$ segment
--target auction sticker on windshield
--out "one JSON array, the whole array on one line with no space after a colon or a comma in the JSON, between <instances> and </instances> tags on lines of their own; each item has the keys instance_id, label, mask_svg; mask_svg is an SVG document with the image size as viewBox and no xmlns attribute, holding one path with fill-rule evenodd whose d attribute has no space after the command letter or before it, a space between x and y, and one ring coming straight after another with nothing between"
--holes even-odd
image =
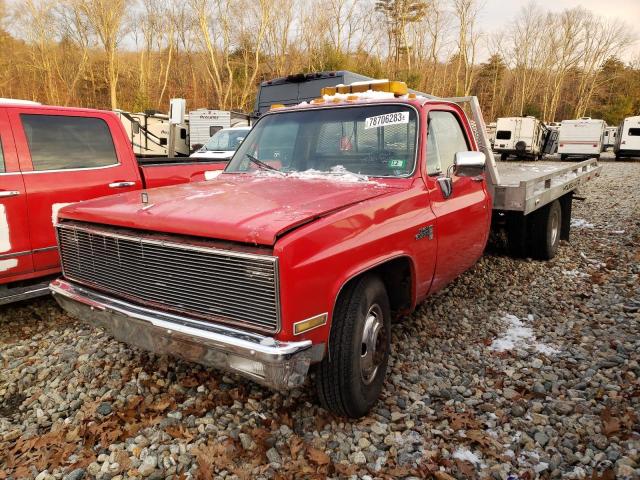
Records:
<instances>
[{"instance_id":1,"label":"auction sticker on windshield","mask_svg":"<svg viewBox=\"0 0 640 480\"><path fill-rule=\"evenodd\" d=\"M389 125L403 124L407 124L409 121L409 112L397 112L371 117L367 117L365 120L365 129L377 128Z\"/></svg>"}]
</instances>

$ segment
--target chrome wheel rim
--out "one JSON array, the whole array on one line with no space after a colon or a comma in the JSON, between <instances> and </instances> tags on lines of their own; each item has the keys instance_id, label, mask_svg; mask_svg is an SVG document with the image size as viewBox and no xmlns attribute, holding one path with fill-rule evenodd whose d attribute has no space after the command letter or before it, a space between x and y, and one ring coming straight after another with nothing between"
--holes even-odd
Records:
<instances>
[{"instance_id":1,"label":"chrome wheel rim","mask_svg":"<svg viewBox=\"0 0 640 480\"><path fill-rule=\"evenodd\" d=\"M559 231L559 216L556 211L552 216L551 219L551 245L555 245L558 237Z\"/></svg>"},{"instance_id":2,"label":"chrome wheel rim","mask_svg":"<svg viewBox=\"0 0 640 480\"><path fill-rule=\"evenodd\" d=\"M386 351L386 343L384 332L384 321L381 307L377 303L370 306L366 315L362 334L360 356L360 364L361 376L363 383L367 385L371 383L375 378L379 368L383 362Z\"/></svg>"}]
</instances>

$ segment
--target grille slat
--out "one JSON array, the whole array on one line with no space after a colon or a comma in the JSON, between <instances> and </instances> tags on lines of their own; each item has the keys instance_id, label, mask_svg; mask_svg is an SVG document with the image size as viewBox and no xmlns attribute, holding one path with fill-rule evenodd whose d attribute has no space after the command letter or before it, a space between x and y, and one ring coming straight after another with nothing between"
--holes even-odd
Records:
<instances>
[{"instance_id":1,"label":"grille slat","mask_svg":"<svg viewBox=\"0 0 640 480\"><path fill-rule=\"evenodd\" d=\"M243 254L212 248L194 248L188 245L137 237L130 234L104 233L91 227L62 224L57 228L64 274L72 280L91 285L122 297L149 304L163 306L170 310L209 319L243 325L271 332L277 331L279 323L278 280L277 258L265 255Z\"/></svg>"}]
</instances>

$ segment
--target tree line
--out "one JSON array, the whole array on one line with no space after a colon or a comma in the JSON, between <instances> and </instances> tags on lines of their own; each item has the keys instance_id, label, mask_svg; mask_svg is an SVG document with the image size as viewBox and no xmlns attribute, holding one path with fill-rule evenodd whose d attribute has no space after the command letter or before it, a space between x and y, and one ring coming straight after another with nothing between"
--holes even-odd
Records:
<instances>
[{"instance_id":1,"label":"tree line","mask_svg":"<svg viewBox=\"0 0 640 480\"><path fill-rule=\"evenodd\" d=\"M482 32L477 23L483 7L479 0L23 0L0 1L0 96L35 100L50 104L123 109L132 111L167 110L169 97L185 97L190 108L203 107L251 111L259 81L301 72L349 70L377 78L392 78L406 81L413 89L440 96L478 94L487 119L512 115L534 115L546 121L592 116L616 125L623 117L640 113L640 55L630 61L628 52L636 52L634 30L623 22L604 19L581 7L553 13L533 2L527 5L498 32Z\"/></svg>"}]
</instances>

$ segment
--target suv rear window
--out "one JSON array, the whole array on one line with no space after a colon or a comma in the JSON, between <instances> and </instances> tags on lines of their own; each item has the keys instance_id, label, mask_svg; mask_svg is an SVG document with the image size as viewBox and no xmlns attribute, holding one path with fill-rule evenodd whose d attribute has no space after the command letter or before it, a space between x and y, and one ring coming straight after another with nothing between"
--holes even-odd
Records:
<instances>
[{"instance_id":1,"label":"suv rear window","mask_svg":"<svg viewBox=\"0 0 640 480\"><path fill-rule=\"evenodd\" d=\"M507 131L501 130L503 131L497 131L496 135L496 139L501 140L507 140L511 139L511 135L512 133L511 131Z\"/></svg>"},{"instance_id":2,"label":"suv rear window","mask_svg":"<svg viewBox=\"0 0 640 480\"><path fill-rule=\"evenodd\" d=\"M33 167L36 171L92 168L113 165L118 163L114 145L110 131L105 121L99 118L50 115L21 114L21 118L25 131L30 150Z\"/></svg>"},{"instance_id":3,"label":"suv rear window","mask_svg":"<svg viewBox=\"0 0 640 480\"><path fill-rule=\"evenodd\" d=\"M630 128L628 134L631 136L640 136L640 128Z\"/></svg>"}]
</instances>

